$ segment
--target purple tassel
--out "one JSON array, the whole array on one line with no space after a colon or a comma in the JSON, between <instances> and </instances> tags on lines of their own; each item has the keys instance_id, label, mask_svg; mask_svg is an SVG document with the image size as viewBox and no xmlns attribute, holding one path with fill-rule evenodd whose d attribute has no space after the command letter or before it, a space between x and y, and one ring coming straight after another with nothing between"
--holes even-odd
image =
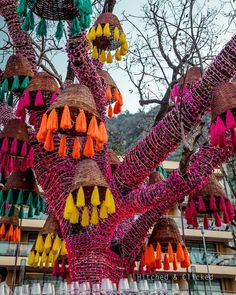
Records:
<instances>
[{"instance_id":1,"label":"purple tassel","mask_svg":"<svg viewBox=\"0 0 236 295\"><path fill-rule=\"evenodd\" d=\"M204 220L203 225L204 223L204 229L206 229L206 231L209 227L209 223L208 216L206 213L204 216Z\"/></svg>"},{"instance_id":2,"label":"purple tassel","mask_svg":"<svg viewBox=\"0 0 236 295\"><path fill-rule=\"evenodd\" d=\"M220 211L226 211L226 209L225 200L223 196L221 196L220 199L219 207Z\"/></svg>"},{"instance_id":3,"label":"purple tassel","mask_svg":"<svg viewBox=\"0 0 236 295\"><path fill-rule=\"evenodd\" d=\"M211 144L212 146L216 146L217 144L217 140L215 132L215 123L212 123L210 129L210 134Z\"/></svg>"},{"instance_id":4,"label":"purple tassel","mask_svg":"<svg viewBox=\"0 0 236 295\"><path fill-rule=\"evenodd\" d=\"M28 143L24 142L21 149L21 156L24 157L27 155L27 144Z\"/></svg>"},{"instance_id":5,"label":"purple tassel","mask_svg":"<svg viewBox=\"0 0 236 295\"><path fill-rule=\"evenodd\" d=\"M30 125L34 125L32 126L36 125L36 116L34 111L30 111L30 115L29 120Z\"/></svg>"},{"instance_id":6,"label":"purple tassel","mask_svg":"<svg viewBox=\"0 0 236 295\"><path fill-rule=\"evenodd\" d=\"M223 218L224 220L222 221L226 224L229 224L230 222L229 215L226 210L225 212L224 210Z\"/></svg>"},{"instance_id":7,"label":"purple tassel","mask_svg":"<svg viewBox=\"0 0 236 295\"><path fill-rule=\"evenodd\" d=\"M56 100L57 96L56 92L53 92L52 95L50 102L50 105Z\"/></svg>"},{"instance_id":8,"label":"purple tassel","mask_svg":"<svg viewBox=\"0 0 236 295\"><path fill-rule=\"evenodd\" d=\"M221 227L222 224L220 216L218 212L217 211L214 215L215 223L216 227Z\"/></svg>"},{"instance_id":9,"label":"purple tassel","mask_svg":"<svg viewBox=\"0 0 236 295\"><path fill-rule=\"evenodd\" d=\"M28 90L27 89L24 93L24 97L23 95L24 99L24 107L29 107L31 103L30 99L30 95Z\"/></svg>"},{"instance_id":10,"label":"purple tassel","mask_svg":"<svg viewBox=\"0 0 236 295\"><path fill-rule=\"evenodd\" d=\"M236 125L234 117L231 111L232 110L228 110L226 114L226 128L229 129L234 128Z\"/></svg>"},{"instance_id":11,"label":"purple tassel","mask_svg":"<svg viewBox=\"0 0 236 295\"><path fill-rule=\"evenodd\" d=\"M202 196L199 196L198 199L198 211L201 212L205 212L206 210L205 204L203 200Z\"/></svg>"},{"instance_id":12,"label":"purple tassel","mask_svg":"<svg viewBox=\"0 0 236 295\"><path fill-rule=\"evenodd\" d=\"M15 137L12 142L11 147L10 153L14 155L18 154L17 153L17 140Z\"/></svg>"},{"instance_id":13,"label":"purple tassel","mask_svg":"<svg viewBox=\"0 0 236 295\"><path fill-rule=\"evenodd\" d=\"M41 90L38 90L36 96L34 104L36 106L43 106L44 104L43 98Z\"/></svg>"},{"instance_id":14,"label":"purple tassel","mask_svg":"<svg viewBox=\"0 0 236 295\"><path fill-rule=\"evenodd\" d=\"M196 216L197 214L197 212L195 204L193 199L191 199L190 204L190 211L192 216Z\"/></svg>"},{"instance_id":15,"label":"purple tassel","mask_svg":"<svg viewBox=\"0 0 236 295\"><path fill-rule=\"evenodd\" d=\"M3 153L7 153L9 148L8 138L6 137L5 136L2 142L1 151Z\"/></svg>"},{"instance_id":16,"label":"purple tassel","mask_svg":"<svg viewBox=\"0 0 236 295\"><path fill-rule=\"evenodd\" d=\"M216 201L214 195L211 195L210 200L210 210L213 211L217 211Z\"/></svg>"}]
</instances>

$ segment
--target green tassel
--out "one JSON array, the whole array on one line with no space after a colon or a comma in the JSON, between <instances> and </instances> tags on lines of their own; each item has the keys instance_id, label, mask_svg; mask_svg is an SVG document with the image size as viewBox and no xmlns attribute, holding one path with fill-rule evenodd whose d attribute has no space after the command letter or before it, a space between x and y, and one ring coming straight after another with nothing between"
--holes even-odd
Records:
<instances>
[{"instance_id":1,"label":"green tassel","mask_svg":"<svg viewBox=\"0 0 236 295\"><path fill-rule=\"evenodd\" d=\"M84 27L85 23L85 16L86 15L82 14L80 16L80 26L83 27Z\"/></svg>"},{"instance_id":2,"label":"green tassel","mask_svg":"<svg viewBox=\"0 0 236 295\"><path fill-rule=\"evenodd\" d=\"M0 206L4 201L3 191L0 191Z\"/></svg>"},{"instance_id":3,"label":"green tassel","mask_svg":"<svg viewBox=\"0 0 236 295\"><path fill-rule=\"evenodd\" d=\"M15 206L12 204L10 208L8 213L8 217L10 217L14 216Z\"/></svg>"},{"instance_id":4,"label":"green tassel","mask_svg":"<svg viewBox=\"0 0 236 295\"><path fill-rule=\"evenodd\" d=\"M8 192L7 196L6 201L8 204L13 204L13 192L11 188Z\"/></svg>"},{"instance_id":5,"label":"green tassel","mask_svg":"<svg viewBox=\"0 0 236 295\"><path fill-rule=\"evenodd\" d=\"M28 85L29 83L29 78L27 75L23 80L21 84L20 88L24 90Z\"/></svg>"},{"instance_id":6,"label":"green tassel","mask_svg":"<svg viewBox=\"0 0 236 295\"><path fill-rule=\"evenodd\" d=\"M33 194L31 191L28 196L26 205L34 207L33 206Z\"/></svg>"},{"instance_id":7,"label":"green tassel","mask_svg":"<svg viewBox=\"0 0 236 295\"><path fill-rule=\"evenodd\" d=\"M23 18L26 14L27 7L26 0L19 0L17 8L17 12L18 16L22 18L22 16Z\"/></svg>"},{"instance_id":8,"label":"green tassel","mask_svg":"<svg viewBox=\"0 0 236 295\"><path fill-rule=\"evenodd\" d=\"M28 213L28 218L32 218L33 216L33 206L32 204L29 208Z\"/></svg>"},{"instance_id":9,"label":"green tassel","mask_svg":"<svg viewBox=\"0 0 236 295\"><path fill-rule=\"evenodd\" d=\"M64 25L62 21L60 20L57 25L57 28L55 36L58 41L63 37L64 27Z\"/></svg>"},{"instance_id":10,"label":"green tassel","mask_svg":"<svg viewBox=\"0 0 236 295\"><path fill-rule=\"evenodd\" d=\"M20 219L23 219L24 217L24 209L22 204L19 211L19 215L18 215Z\"/></svg>"},{"instance_id":11,"label":"green tassel","mask_svg":"<svg viewBox=\"0 0 236 295\"><path fill-rule=\"evenodd\" d=\"M83 7L83 0L73 0L73 4L74 8L76 8L80 13L82 11Z\"/></svg>"},{"instance_id":12,"label":"green tassel","mask_svg":"<svg viewBox=\"0 0 236 295\"><path fill-rule=\"evenodd\" d=\"M0 102L3 102L4 100L4 94L1 87L0 88Z\"/></svg>"},{"instance_id":13,"label":"green tassel","mask_svg":"<svg viewBox=\"0 0 236 295\"><path fill-rule=\"evenodd\" d=\"M2 84L2 91L5 92L3 93L8 92L9 88L9 85L8 80L9 79L5 78Z\"/></svg>"},{"instance_id":14,"label":"green tassel","mask_svg":"<svg viewBox=\"0 0 236 295\"><path fill-rule=\"evenodd\" d=\"M92 14L92 4L90 0L83 0L83 10L84 14L88 15Z\"/></svg>"},{"instance_id":15,"label":"green tassel","mask_svg":"<svg viewBox=\"0 0 236 295\"><path fill-rule=\"evenodd\" d=\"M34 208L38 208L40 211L41 205L40 197L38 194L35 198L34 203Z\"/></svg>"},{"instance_id":16,"label":"green tassel","mask_svg":"<svg viewBox=\"0 0 236 295\"><path fill-rule=\"evenodd\" d=\"M19 205L23 205L23 191L20 190L18 194L18 196L16 204Z\"/></svg>"},{"instance_id":17,"label":"green tassel","mask_svg":"<svg viewBox=\"0 0 236 295\"><path fill-rule=\"evenodd\" d=\"M18 76L14 76L13 82L12 85L11 90L14 91L18 90L20 86L19 83L19 77Z\"/></svg>"},{"instance_id":18,"label":"green tassel","mask_svg":"<svg viewBox=\"0 0 236 295\"><path fill-rule=\"evenodd\" d=\"M167 172L163 167L163 174L164 178L168 178L168 176Z\"/></svg>"},{"instance_id":19,"label":"green tassel","mask_svg":"<svg viewBox=\"0 0 236 295\"><path fill-rule=\"evenodd\" d=\"M34 16L31 10L30 9L27 13L26 17L25 17L24 21L21 26L22 30L27 31L34 30L34 24L35 26L34 20Z\"/></svg>"},{"instance_id":20,"label":"green tassel","mask_svg":"<svg viewBox=\"0 0 236 295\"><path fill-rule=\"evenodd\" d=\"M4 216L5 214L5 202L3 202L0 209L0 216Z\"/></svg>"},{"instance_id":21,"label":"green tassel","mask_svg":"<svg viewBox=\"0 0 236 295\"><path fill-rule=\"evenodd\" d=\"M40 211L44 213L46 210L46 208L44 200L41 196L40 198L41 204Z\"/></svg>"},{"instance_id":22,"label":"green tassel","mask_svg":"<svg viewBox=\"0 0 236 295\"><path fill-rule=\"evenodd\" d=\"M42 18L38 24L37 27L36 31L36 35L39 37L46 37L47 35L47 25L45 19Z\"/></svg>"},{"instance_id":23,"label":"green tassel","mask_svg":"<svg viewBox=\"0 0 236 295\"><path fill-rule=\"evenodd\" d=\"M34 214L35 216L39 216L40 214L39 208L36 208Z\"/></svg>"},{"instance_id":24,"label":"green tassel","mask_svg":"<svg viewBox=\"0 0 236 295\"><path fill-rule=\"evenodd\" d=\"M14 98L13 93L9 93L7 102L9 106L13 106L13 102Z\"/></svg>"},{"instance_id":25,"label":"green tassel","mask_svg":"<svg viewBox=\"0 0 236 295\"><path fill-rule=\"evenodd\" d=\"M71 28L70 26L71 33L73 37L78 36L81 32L80 24L78 18L79 17L75 17L72 21L71 24Z\"/></svg>"},{"instance_id":26,"label":"green tassel","mask_svg":"<svg viewBox=\"0 0 236 295\"><path fill-rule=\"evenodd\" d=\"M85 22L83 27L86 29L90 27L91 23L91 19L89 15L86 15L85 18Z\"/></svg>"}]
</instances>

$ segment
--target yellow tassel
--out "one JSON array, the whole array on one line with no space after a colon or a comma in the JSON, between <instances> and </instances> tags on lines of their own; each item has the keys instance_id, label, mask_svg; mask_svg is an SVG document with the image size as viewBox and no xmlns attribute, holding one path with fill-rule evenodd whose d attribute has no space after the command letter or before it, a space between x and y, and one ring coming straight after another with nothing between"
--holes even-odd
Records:
<instances>
[{"instance_id":1,"label":"yellow tassel","mask_svg":"<svg viewBox=\"0 0 236 295\"><path fill-rule=\"evenodd\" d=\"M105 204L105 202L103 202L100 209L100 217L101 219L105 219L108 218L108 213L107 208Z\"/></svg>"},{"instance_id":2,"label":"yellow tassel","mask_svg":"<svg viewBox=\"0 0 236 295\"><path fill-rule=\"evenodd\" d=\"M117 41L119 40L119 36L120 32L119 34L119 28L117 27L115 27L114 32L114 40Z\"/></svg>"},{"instance_id":3,"label":"yellow tassel","mask_svg":"<svg viewBox=\"0 0 236 295\"><path fill-rule=\"evenodd\" d=\"M120 36L120 42L122 46L126 41L126 36L124 32L122 32Z\"/></svg>"},{"instance_id":4,"label":"yellow tassel","mask_svg":"<svg viewBox=\"0 0 236 295\"><path fill-rule=\"evenodd\" d=\"M48 251L50 250L52 246L52 242L51 235L52 234L48 233L46 239L45 238L44 250L45 248L46 252L50 252Z\"/></svg>"},{"instance_id":5,"label":"yellow tassel","mask_svg":"<svg viewBox=\"0 0 236 295\"><path fill-rule=\"evenodd\" d=\"M87 206L85 206L83 210L81 224L83 227L87 227L89 224L89 211Z\"/></svg>"},{"instance_id":6,"label":"yellow tassel","mask_svg":"<svg viewBox=\"0 0 236 295\"><path fill-rule=\"evenodd\" d=\"M100 199L99 190L97 186L94 186L94 187L91 198L91 203L93 206L97 206L100 205Z\"/></svg>"},{"instance_id":7,"label":"yellow tassel","mask_svg":"<svg viewBox=\"0 0 236 295\"><path fill-rule=\"evenodd\" d=\"M87 44L87 50L90 51L92 50L92 44L93 43L89 42Z\"/></svg>"},{"instance_id":8,"label":"yellow tassel","mask_svg":"<svg viewBox=\"0 0 236 295\"><path fill-rule=\"evenodd\" d=\"M101 24L98 24L97 28L96 29L96 37L101 37L103 34L103 32Z\"/></svg>"},{"instance_id":9,"label":"yellow tassel","mask_svg":"<svg viewBox=\"0 0 236 295\"><path fill-rule=\"evenodd\" d=\"M115 213L116 211L114 199L112 194L109 188L106 191L105 199L104 203L108 210L108 213L111 214Z\"/></svg>"},{"instance_id":10,"label":"yellow tassel","mask_svg":"<svg viewBox=\"0 0 236 295\"><path fill-rule=\"evenodd\" d=\"M69 218L70 220L70 217L73 211L75 205L74 204L73 196L72 193L70 193L66 200L66 203L64 211L64 218L68 220Z\"/></svg>"},{"instance_id":11,"label":"yellow tassel","mask_svg":"<svg viewBox=\"0 0 236 295\"><path fill-rule=\"evenodd\" d=\"M121 56L123 56L127 54L127 50L126 52L121 46L120 52Z\"/></svg>"},{"instance_id":12,"label":"yellow tassel","mask_svg":"<svg viewBox=\"0 0 236 295\"><path fill-rule=\"evenodd\" d=\"M91 224L93 225L97 225L99 222L98 214L98 210L96 206L94 206L92 210L91 220Z\"/></svg>"},{"instance_id":13,"label":"yellow tassel","mask_svg":"<svg viewBox=\"0 0 236 295\"><path fill-rule=\"evenodd\" d=\"M111 63L110 64L113 62L113 58L111 52L109 51L107 55L107 63Z\"/></svg>"},{"instance_id":14,"label":"yellow tassel","mask_svg":"<svg viewBox=\"0 0 236 295\"><path fill-rule=\"evenodd\" d=\"M53 251L50 251L48 257L48 261L49 263L53 263L54 262L54 258Z\"/></svg>"},{"instance_id":15,"label":"yellow tassel","mask_svg":"<svg viewBox=\"0 0 236 295\"><path fill-rule=\"evenodd\" d=\"M39 268L43 268L44 264L42 260L42 258L40 261Z\"/></svg>"},{"instance_id":16,"label":"yellow tassel","mask_svg":"<svg viewBox=\"0 0 236 295\"><path fill-rule=\"evenodd\" d=\"M40 252L37 252L34 258L34 265L36 265L37 266L39 262L39 256L40 258L39 253Z\"/></svg>"},{"instance_id":17,"label":"yellow tassel","mask_svg":"<svg viewBox=\"0 0 236 295\"><path fill-rule=\"evenodd\" d=\"M92 41L96 39L96 32L94 27L92 27L89 32L87 36L87 39L90 41Z\"/></svg>"},{"instance_id":18,"label":"yellow tassel","mask_svg":"<svg viewBox=\"0 0 236 295\"><path fill-rule=\"evenodd\" d=\"M44 247L44 242L41 234L39 234L37 238L35 246L35 250L40 253L43 253Z\"/></svg>"},{"instance_id":19,"label":"yellow tassel","mask_svg":"<svg viewBox=\"0 0 236 295\"><path fill-rule=\"evenodd\" d=\"M110 37L111 35L109 23L106 23L103 30L103 35L106 37Z\"/></svg>"},{"instance_id":20,"label":"yellow tassel","mask_svg":"<svg viewBox=\"0 0 236 295\"><path fill-rule=\"evenodd\" d=\"M32 266L34 263L35 255L34 251L31 251L28 256L28 261L27 261L30 266Z\"/></svg>"},{"instance_id":21,"label":"yellow tassel","mask_svg":"<svg viewBox=\"0 0 236 295\"><path fill-rule=\"evenodd\" d=\"M84 191L82 186L81 185L77 193L77 195L76 206L79 207L84 207L85 205L85 198Z\"/></svg>"},{"instance_id":22,"label":"yellow tassel","mask_svg":"<svg viewBox=\"0 0 236 295\"><path fill-rule=\"evenodd\" d=\"M61 240L57 234L54 240L52 249L55 254L58 253L59 249L60 251L61 244Z\"/></svg>"},{"instance_id":23,"label":"yellow tassel","mask_svg":"<svg viewBox=\"0 0 236 295\"><path fill-rule=\"evenodd\" d=\"M41 261L44 263L47 261L47 255L45 251L42 253Z\"/></svg>"},{"instance_id":24,"label":"yellow tassel","mask_svg":"<svg viewBox=\"0 0 236 295\"><path fill-rule=\"evenodd\" d=\"M92 58L98 59L98 51L96 46L94 46L92 54Z\"/></svg>"},{"instance_id":25,"label":"yellow tassel","mask_svg":"<svg viewBox=\"0 0 236 295\"><path fill-rule=\"evenodd\" d=\"M106 62L106 55L105 50L102 50L99 57L99 62L102 63Z\"/></svg>"},{"instance_id":26,"label":"yellow tassel","mask_svg":"<svg viewBox=\"0 0 236 295\"><path fill-rule=\"evenodd\" d=\"M79 211L78 210L74 205L74 209L72 213L70 218L70 222L71 224L75 224L79 222Z\"/></svg>"},{"instance_id":27,"label":"yellow tassel","mask_svg":"<svg viewBox=\"0 0 236 295\"><path fill-rule=\"evenodd\" d=\"M63 255L67 255L67 251L65 242L63 239L60 253L60 255L65 256Z\"/></svg>"},{"instance_id":28,"label":"yellow tassel","mask_svg":"<svg viewBox=\"0 0 236 295\"><path fill-rule=\"evenodd\" d=\"M122 57L120 53L120 49L119 48L116 50L115 57L117 61L121 61Z\"/></svg>"},{"instance_id":29,"label":"yellow tassel","mask_svg":"<svg viewBox=\"0 0 236 295\"><path fill-rule=\"evenodd\" d=\"M46 269L47 267L48 269L50 265L49 261L49 258L47 256L45 264Z\"/></svg>"}]
</instances>

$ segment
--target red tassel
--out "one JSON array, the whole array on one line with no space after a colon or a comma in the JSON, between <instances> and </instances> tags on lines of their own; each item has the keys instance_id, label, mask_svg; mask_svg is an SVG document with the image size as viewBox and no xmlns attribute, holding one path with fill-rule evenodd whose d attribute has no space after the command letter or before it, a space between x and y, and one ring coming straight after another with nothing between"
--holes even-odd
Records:
<instances>
[{"instance_id":1,"label":"red tassel","mask_svg":"<svg viewBox=\"0 0 236 295\"><path fill-rule=\"evenodd\" d=\"M206 229L206 231L209 227L209 223L208 216L206 213L204 216L204 220L203 225L204 223L204 229Z\"/></svg>"},{"instance_id":2,"label":"red tassel","mask_svg":"<svg viewBox=\"0 0 236 295\"><path fill-rule=\"evenodd\" d=\"M190 207L189 203L186 207L185 212L185 218L187 222L188 225L192 224L192 219Z\"/></svg>"},{"instance_id":3,"label":"red tassel","mask_svg":"<svg viewBox=\"0 0 236 295\"><path fill-rule=\"evenodd\" d=\"M206 207L204 202L202 196L199 196L198 199L198 211L201 212L205 212L206 211Z\"/></svg>"},{"instance_id":4,"label":"red tassel","mask_svg":"<svg viewBox=\"0 0 236 295\"><path fill-rule=\"evenodd\" d=\"M197 212L195 204L193 198L191 198L190 205L191 214L192 216L196 216L197 214Z\"/></svg>"},{"instance_id":5,"label":"red tassel","mask_svg":"<svg viewBox=\"0 0 236 295\"><path fill-rule=\"evenodd\" d=\"M24 93L23 100L23 106L25 107L29 107L31 103L29 91L27 89ZM23 108L22 109L23 111Z\"/></svg>"},{"instance_id":6,"label":"red tassel","mask_svg":"<svg viewBox=\"0 0 236 295\"><path fill-rule=\"evenodd\" d=\"M18 154L17 153L17 140L15 137L12 142L11 147L10 153L14 155Z\"/></svg>"},{"instance_id":7,"label":"red tassel","mask_svg":"<svg viewBox=\"0 0 236 295\"><path fill-rule=\"evenodd\" d=\"M166 269L166 271L170 269L170 266L168 256L166 253L164 256L164 264L163 267L165 271Z\"/></svg>"},{"instance_id":8,"label":"red tassel","mask_svg":"<svg viewBox=\"0 0 236 295\"><path fill-rule=\"evenodd\" d=\"M210 133L211 145L216 146L218 144L217 141L215 129L215 123L212 123L210 129Z\"/></svg>"},{"instance_id":9,"label":"red tassel","mask_svg":"<svg viewBox=\"0 0 236 295\"><path fill-rule=\"evenodd\" d=\"M36 125L36 116L34 111L30 111L30 115L29 120L30 125L34 125L32 126Z\"/></svg>"},{"instance_id":10,"label":"red tassel","mask_svg":"<svg viewBox=\"0 0 236 295\"><path fill-rule=\"evenodd\" d=\"M233 208L232 204L230 200L227 200L226 203L226 208L229 215L230 222L231 221L234 219L235 211L234 206Z\"/></svg>"},{"instance_id":11,"label":"red tassel","mask_svg":"<svg viewBox=\"0 0 236 295\"><path fill-rule=\"evenodd\" d=\"M27 155L27 144L28 143L24 142L21 149L21 156L24 157Z\"/></svg>"},{"instance_id":12,"label":"red tassel","mask_svg":"<svg viewBox=\"0 0 236 295\"><path fill-rule=\"evenodd\" d=\"M175 253L174 255L173 260L173 270L176 271L178 270L178 265Z\"/></svg>"},{"instance_id":13,"label":"red tassel","mask_svg":"<svg viewBox=\"0 0 236 295\"><path fill-rule=\"evenodd\" d=\"M21 97L19 100L16 112L18 117L19 116L21 115L19 115L24 108L25 106L24 101L24 97Z\"/></svg>"},{"instance_id":14,"label":"red tassel","mask_svg":"<svg viewBox=\"0 0 236 295\"><path fill-rule=\"evenodd\" d=\"M236 144L236 128L235 128L231 130L231 138L232 146L234 146L235 148Z\"/></svg>"},{"instance_id":15,"label":"red tassel","mask_svg":"<svg viewBox=\"0 0 236 295\"><path fill-rule=\"evenodd\" d=\"M36 96L34 104L36 107L41 106L45 105L44 104L43 98L41 90L38 90Z\"/></svg>"},{"instance_id":16,"label":"red tassel","mask_svg":"<svg viewBox=\"0 0 236 295\"><path fill-rule=\"evenodd\" d=\"M216 121L215 128L215 134L220 147L224 147L226 144L226 140L225 136L226 128L223 121L222 120L220 116L218 116Z\"/></svg>"},{"instance_id":17,"label":"red tassel","mask_svg":"<svg viewBox=\"0 0 236 295\"><path fill-rule=\"evenodd\" d=\"M226 209L225 200L223 196L221 196L220 199L219 207L220 211L226 211Z\"/></svg>"},{"instance_id":18,"label":"red tassel","mask_svg":"<svg viewBox=\"0 0 236 295\"><path fill-rule=\"evenodd\" d=\"M144 275L144 254L142 254L141 257L139 267L139 273L140 275Z\"/></svg>"},{"instance_id":19,"label":"red tassel","mask_svg":"<svg viewBox=\"0 0 236 295\"><path fill-rule=\"evenodd\" d=\"M197 221L197 216L193 216L192 219L192 224L195 229L197 229L199 226L198 219Z\"/></svg>"},{"instance_id":20,"label":"red tassel","mask_svg":"<svg viewBox=\"0 0 236 295\"><path fill-rule=\"evenodd\" d=\"M28 160L28 167L32 167L33 166L34 152L33 148L31 146L30 148L27 160Z\"/></svg>"},{"instance_id":21,"label":"red tassel","mask_svg":"<svg viewBox=\"0 0 236 295\"><path fill-rule=\"evenodd\" d=\"M62 259L61 270L61 274L63 278L65 277L66 273L66 268L65 259Z\"/></svg>"},{"instance_id":22,"label":"red tassel","mask_svg":"<svg viewBox=\"0 0 236 295\"><path fill-rule=\"evenodd\" d=\"M59 264L57 260L56 261L54 264L52 271L52 276L57 277L61 274L60 273Z\"/></svg>"},{"instance_id":23,"label":"red tassel","mask_svg":"<svg viewBox=\"0 0 236 295\"><path fill-rule=\"evenodd\" d=\"M217 211L216 201L214 195L211 195L210 200L210 210L213 211Z\"/></svg>"},{"instance_id":24,"label":"red tassel","mask_svg":"<svg viewBox=\"0 0 236 295\"><path fill-rule=\"evenodd\" d=\"M9 148L8 138L6 137L5 136L2 142L1 151L3 153L7 153Z\"/></svg>"},{"instance_id":25,"label":"red tassel","mask_svg":"<svg viewBox=\"0 0 236 295\"><path fill-rule=\"evenodd\" d=\"M134 272L136 265L135 261L134 261L130 263L129 268L129 274L134 274Z\"/></svg>"},{"instance_id":26,"label":"red tassel","mask_svg":"<svg viewBox=\"0 0 236 295\"><path fill-rule=\"evenodd\" d=\"M161 269L162 268L162 264L161 260L156 260L156 269Z\"/></svg>"},{"instance_id":27,"label":"red tassel","mask_svg":"<svg viewBox=\"0 0 236 295\"><path fill-rule=\"evenodd\" d=\"M226 114L226 128L229 129L234 128L236 125L236 123L233 115L231 111L232 110L228 110Z\"/></svg>"},{"instance_id":28,"label":"red tassel","mask_svg":"<svg viewBox=\"0 0 236 295\"><path fill-rule=\"evenodd\" d=\"M227 211L224 211L223 216L223 221L225 224L229 224L230 222L229 215Z\"/></svg>"},{"instance_id":29,"label":"red tassel","mask_svg":"<svg viewBox=\"0 0 236 295\"><path fill-rule=\"evenodd\" d=\"M217 212L214 214L215 224L217 227L221 227L222 224L220 216L218 212Z\"/></svg>"}]
</instances>

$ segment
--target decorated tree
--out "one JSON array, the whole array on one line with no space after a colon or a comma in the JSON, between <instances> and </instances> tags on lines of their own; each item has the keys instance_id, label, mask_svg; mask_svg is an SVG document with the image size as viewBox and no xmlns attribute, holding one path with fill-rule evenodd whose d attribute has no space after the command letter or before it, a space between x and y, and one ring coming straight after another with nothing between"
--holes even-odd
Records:
<instances>
[{"instance_id":1,"label":"decorated tree","mask_svg":"<svg viewBox=\"0 0 236 295\"><path fill-rule=\"evenodd\" d=\"M125 35L117 17L111 13L115 1L107 1L103 12L88 32L84 31L90 27L90 16L92 12L91 1L59 1L31 1L1 0L0 12L6 23L15 54L9 59L5 70L1 75L1 101L0 122L3 127L1 135L1 167L5 176L9 178L18 171L35 176L30 169L34 170L38 183L43 188L47 213L55 216L53 224L58 221L59 228L44 228L40 237L35 244L36 253L31 254L29 261L32 265L37 265L40 258L44 264L54 262L53 253L50 249L57 251L60 247L59 231L64 241L62 257L67 250L70 277L72 281L85 281L96 282L108 277L115 282L127 274L130 264L136 259L149 229L157 220L177 203L183 200L184 196L197 194L207 182L214 170L235 152L235 86L230 82L236 72L236 37L232 38L215 58L199 80L185 87L183 93L178 93L181 104L181 117L177 106L167 113L133 149L125 155L122 162L114 166L109 160L106 126L106 106L115 101L113 113L120 113L123 102L122 97L116 86L101 72L104 62L111 63L115 58L118 62L129 51ZM63 20L68 28L66 48L70 65L66 81L59 87L53 77L46 73L38 72L38 66L30 34L26 32L35 29L35 14L41 18L35 31L43 40L46 36L49 20L57 21L56 38L60 39L63 34ZM183 139L193 128L201 122L201 117L208 112L212 102L212 114L211 141L204 144L190 158L184 171L176 170L166 179L147 185L147 179L151 172L173 151L179 146ZM44 210L41 198L35 186L27 188L21 183L6 187L1 196L3 207L2 215L5 215L6 204L15 207L29 206L29 217L33 208L37 213ZM225 201L223 210L228 213L228 222L233 219L234 212L230 202ZM126 258L122 257L112 247L113 241L117 241ZM55 234L54 243L47 235L50 231ZM216 85L221 96L212 93ZM73 84L75 75L80 84ZM141 214L138 219L131 218L137 214Z\"/></svg>"}]
</instances>

